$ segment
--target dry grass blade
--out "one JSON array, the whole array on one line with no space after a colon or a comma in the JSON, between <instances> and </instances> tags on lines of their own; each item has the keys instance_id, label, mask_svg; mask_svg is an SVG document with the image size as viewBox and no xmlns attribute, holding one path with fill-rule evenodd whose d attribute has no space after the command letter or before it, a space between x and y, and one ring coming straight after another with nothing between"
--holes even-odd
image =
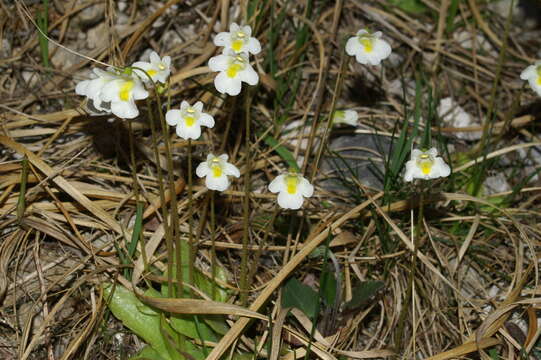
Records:
<instances>
[{"instance_id":1,"label":"dry grass blade","mask_svg":"<svg viewBox=\"0 0 541 360\"><path fill-rule=\"evenodd\" d=\"M66 180L37 156L22 145L5 136L0 136L0 143L14 150L23 155L27 156L29 161L40 170L63 190L71 196L83 206L105 223L113 230L119 234L123 233L121 228L117 222L105 211L101 208L97 206L84 195L79 190Z\"/></svg>"},{"instance_id":2,"label":"dry grass blade","mask_svg":"<svg viewBox=\"0 0 541 360\"><path fill-rule=\"evenodd\" d=\"M226 315L237 316L260 319L261 320L268 320L266 316L239 306L225 303L206 300L192 299L162 298L157 298L145 296L138 293L138 297L144 302L152 306L165 311L177 314L195 314L218 315Z\"/></svg>"}]
</instances>

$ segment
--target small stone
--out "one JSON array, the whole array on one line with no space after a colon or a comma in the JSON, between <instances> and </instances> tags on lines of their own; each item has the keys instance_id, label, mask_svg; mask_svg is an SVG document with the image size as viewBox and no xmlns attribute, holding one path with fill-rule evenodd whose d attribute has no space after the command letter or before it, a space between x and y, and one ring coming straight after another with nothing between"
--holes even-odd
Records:
<instances>
[{"instance_id":1,"label":"small stone","mask_svg":"<svg viewBox=\"0 0 541 360\"><path fill-rule=\"evenodd\" d=\"M487 177L483 183L484 191L485 195L489 195L506 192L511 190L511 187L504 175L500 172L499 174L492 176Z\"/></svg>"},{"instance_id":2,"label":"small stone","mask_svg":"<svg viewBox=\"0 0 541 360\"><path fill-rule=\"evenodd\" d=\"M467 127L480 126L480 123L473 120L472 116L468 113L459 105L454 102L452 98L448 97L441 100L437 110L438 112L438 116L441 117L445 125L454 128L462 128ZM482 131L476 131L472 132L468 131L469 132L455 132L451 134L457 138L465 140L476 140L480 139L482 135Z\"/></svg>"},{"instance_id":3,"label":"small stone","mask_svg":"<svg viewBox=\"0 0 541 360\"><path fill-rule=\"evenodd\" d=\"M86 44L89 49L93 49L103 44L104 40L108 38L108 28L107 23L103 22L89 30L87 34L87 39Z\"/></svg>"},{"instance_id":4,"label":"small stone","mask_svg":"<svg viewBox=\"0 0 541 360\"><path fill-rule=\"evenodd\" d=\"M482 35L483 34L477 33L475 36L475 40L470 32L464 30L462 31L457 31L453 33L453 39L461 46L466 49L470 50L474 48L479 49L493 57L497 57L497 53L487 38Z\"/></svg>"},{"instance_id":5,"label":"small stone","mask_svg":"<svg viewBox=\"0 0 541 360\"><path fill-rule=\"evenodd\" d=\"M355 180L368 187L380 190L383 188L383 180L385 171L384 160L389 152L391 142L389 137L385 136L370 134L352 134L354 135L341 136L331 141L329 147L333 156L325 156L322 162L321 173L329 178L319 182L319 185L327 190L346 194L352 191L344 184L344 180L355 178Z\"/></svg>"}]
</instances>

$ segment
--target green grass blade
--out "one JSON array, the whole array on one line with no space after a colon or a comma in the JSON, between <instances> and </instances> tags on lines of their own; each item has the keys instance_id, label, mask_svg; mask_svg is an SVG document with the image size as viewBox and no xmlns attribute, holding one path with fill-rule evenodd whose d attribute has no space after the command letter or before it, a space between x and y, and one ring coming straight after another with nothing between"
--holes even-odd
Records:
<instances>
[{"instance_id":1,"label":"green grass blade","mask_svg":"<svg viewBox=\"0 0 541 360\"><path fill-rule=\"evenodd\" d=\"M37 24L41 32L38 32L39 43L42 60L44 67L49 68L50 66L49 59L49 55L48 38L45 36L48 35L48 16L49 0L43 0L43 10L38 13L37 20Z\"/></svg>"},{"instance_id":2,"label":"green grass blade","mask_svg":"<svg viewBox=\"0 0 541 360\"><path fill-rule=\"evenodd\" d=\"M276 139L268 135L264 137L265 143L274 150L275 150L282 159L287 162L288 166L289 167L297 171L300 171L296 161L293 155L287 148L280 144Z\"/></svg>"}]
</instances>

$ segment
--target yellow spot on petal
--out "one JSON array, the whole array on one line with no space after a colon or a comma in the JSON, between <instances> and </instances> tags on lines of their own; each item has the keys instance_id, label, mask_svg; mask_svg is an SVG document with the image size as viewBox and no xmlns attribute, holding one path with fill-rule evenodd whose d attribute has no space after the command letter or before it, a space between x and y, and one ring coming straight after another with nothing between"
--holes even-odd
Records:
<instances>
[{"instance_id":1,"label":"yellow spot on petal","mask_svg":"<svg viewBox=\"0 0 541 360\"><path fill-rule=\"evenodd\" d=\"M234 51L237 52L241 51L243 44L243 40L239 39L240 40L235 40L233 41L231 46Z\"/></svg>"},{"instance_id":2,"label":"yellow spot on petal","mask_svg":"<svg viewBox=\"0 0 541 360\"><path fill-rule=\"evenodd\" d=\"M299 180L297 176L291 176L291 175L286 177L286 188L288 193L291 194L295 194L298 192L297 191Z\"/></svg>"},{"instance_id":3,"label":"yellow spot on petal","mask_svg":"<svg viewBox=\"0 0 541 360\"><path fill-rule=\"evenodd\" d=\"M364 48L364 49L367 53L371 53L373 50L373 40L369 38L360 38L359 41Z\"/></svg>"},{"instance_id":4,"label":"yellow spot on petal","mask_svg":"<svg viewBox=\"0 0 541 360\"><path fill-rule=\"evenodd\" d=\"M126 81L121 85L119 93L119 98L123 101L128 101L130 98L131 92L134 86L134 82L132 81Z\"/></svg>"},{"instance_id":5,"label":"yellow spot on petal","mask_svg":"<svg viewBox=\"0 0 541 360\"><path fill-rule=\"evenodd\" d=\"M421 169L424 175L426 175L430 174L432 168L432 164L433 165L431 161L429 161L421 163Z\"/></svg>"},{"instance_id":6,"label":"yellow spot on petal","mask_svg":"<svg viewBox=\"0 0 541 360\"><path fill-rule=\"evenodd\" d=\"M157 71L153 69L149 69L151 70L147 70L147 74L152 77L153 76L157 74Z\"/></svg>"},{"instance_id":7,"label":"yellow spot on petal","mask_svg":"<svg viewBox=\"0 0 541 360\"><path fill-rule=\"evenodd\" d=\"M237 76L238 72L242 70L243 69L243 65L241 64L234 63L230 65L226 71L227 76L231 78L235 78Z\"/></svg>"},{"instance_id":8,"label":"yellow spot on petal","mask_svg":"<svg viewBox=\"0 0 541 360\"><path fill-rule=\"evenodd\" d=\"M417 164L421 170L424 175L429 175L432 169L434 162L430 156L431 155L425 154L421 154L418 159Z\"/></svg>"},{"instance_id":9,"label":"yellow spot on petal","mask_svg":"<svg viewBox=\"0 0 541 360\"><path fill-rule=\"evenodd\" d=\"M163 70L162 71L166 69L165 64L164 66L161 62L158 66L159 70Z\"/></svg>"},{"instance_id":10,"label":"yellow spot on petal","mask_svg":"<svg viewBox=\"0 0 541 360\"><path fill-rule=\"evenodd\" d=\"M187 116L184 118L186 126L188 127L192 127L195 123L195 118L190 116Z\"/></svg>"},{"instance_id":11,"label":"yellow spot on petal","mask_svg":"<svg viewBox=\"0 0 541 360\"><path fill-rule=\"evenodd\" d=\"M222 169L219 164L215 164L211 166L212 171L213 175L213 176L217 178L222 176Z\"/></svg>"},{"instance_id":12,"label":"yellow spot on petal","mask_svg":"<svg viewBox=\"0 0 541 360\"><path fill-rule=\"evenodd\" d=\"M541 86L541 76L538 76L537 79L537 84Z\"/></svg>"},{"instance_id":13,"label":"yellow spot on petal","mask_svg":"<svg viewBox=\"0 0 541 360\"><path fill-rule=\"evenodd\" d=\"M337 110L339 111L335 111L334 115L334 119L337 120L343 120L345 117L345 111L343 110Z\"/></svg>"}]
</instances>

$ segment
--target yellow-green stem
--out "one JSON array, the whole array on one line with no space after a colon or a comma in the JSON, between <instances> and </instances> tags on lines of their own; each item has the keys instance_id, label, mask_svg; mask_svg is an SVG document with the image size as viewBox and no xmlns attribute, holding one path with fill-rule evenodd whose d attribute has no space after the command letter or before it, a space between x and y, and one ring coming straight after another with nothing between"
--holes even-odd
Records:
<instances>
[{"instance_id":1,"label":"yellow-green stem","mask_svg":"<svg viewBox=\"0 0 541 360\"><path fill-rule=\"evenodd\" d=\"M177 282L176 297L182 297L183 291L183 285L181 253L181 243L179 227L179 223L177 201L175 188L174 171L174 166L173 166L171 149L169 132L169 128L165 120L165 117L162 110L162 106L159 94L156 91L156 96L157 104L163 136L164 136L165 154L167 161L168 183L170 191L170 206L171 210L170 214L171 218L171 233L174 240L175 248L176 280ZM168 261L172 261L174 259L168 259Z\"/></svg>"},{"instance_id":2,"label":"yellow-green stem","mask_svg":"<svg viewBox=\"0 0 541 360\"><path fill-rule=\"evenodd\" d=\"M131 121L127 121L128 125L129 139L130 154L130 158L132 170L133 186L133 190L136 202L138 205L140 200L139 187L137 173L136 163L135 158L135 154L134 137L132 123ZM144 270L147 270L148 264L145 247L143 233L141 230L139 238L139 242L141 249L142 259L143 257Z\"/></svg>"},{"instance_id":3,"label":"yellow-green stem","mask_svg":"<svg viewBox=\"0 0 541 360\"><path fill-rule=\"evenodd\" d=\"M215 204L214 191L210 191L210 216L211 238L211 272L212 280L211 297L214 301L216 298L216 255L215 240L216 236L215 209Z\"/></svg>"},{"instance_id":4,"label":"yellow-green stem","mask_svg":"<svg viewBox=\"0 0 541 360\"><path fill-rule=\"evenodd\" d=\"M188 225L189 229L188 233L189 243L189 267L188 265L189 280L190 284L194 285L194 272L195 252L195 248L193 236L193 195L192 156L192 143L191 139L188 139L188 200ZM190 292L191 294L191 287Z\"/></svg>"},{"instance_id":5,"label":"yellow-green stem","mask_svg":"<svg viewBox=\"0 0 541 360\"><path fill-rule=\"evenodd\" d=\"M249 98L248 95L245 99L245 153L246 163L244 177L244 191L245 193L243 205L243 221L244 219L241 261L240 288L241 290L241 304L246 306L248 297L248 286L247 282L248 268L248 248L249 238L250 210L249 206L250 202L250 183L251 161L250 134L251 136L249 106Z\"/></svg>"},{"instance_id":6,"label":"yellow-green stem","mask_svg":"<svg viewBox=\"0 0 541 360\"><path fill-rule=\"evenodd\" d=\"M150 99L147 99L148 113L152 137L152 141L157 169L159 188L159 193L166 241L167 255L168 256L167 269L168 297L172 297L173 283L173 259L174 255L173 242L167 209L164 185L163 172L161 168L161 165L157 141L157 137L154 114L153 115Z\"/></svg>"}]
</instances>

